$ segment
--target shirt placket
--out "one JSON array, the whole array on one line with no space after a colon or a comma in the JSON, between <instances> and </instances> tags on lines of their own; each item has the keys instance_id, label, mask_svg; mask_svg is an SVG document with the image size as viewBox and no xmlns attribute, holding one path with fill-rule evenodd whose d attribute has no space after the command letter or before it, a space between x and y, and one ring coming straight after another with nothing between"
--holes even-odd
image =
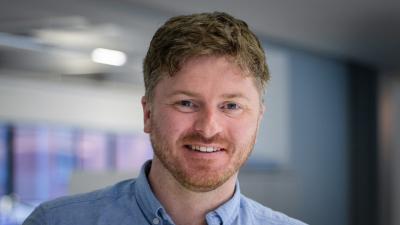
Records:
<instances>
[{"instance_id":1,"label":"shirt placket","mask_svg":"<svg viewBox=\"0 0 400 225\"><path fill-rule=\"evenodd\" d=\"M223 223L221 217L214 211L209 213L206 216L206 220L208 225L222 225Z\"/></svg>"}]
</instances>

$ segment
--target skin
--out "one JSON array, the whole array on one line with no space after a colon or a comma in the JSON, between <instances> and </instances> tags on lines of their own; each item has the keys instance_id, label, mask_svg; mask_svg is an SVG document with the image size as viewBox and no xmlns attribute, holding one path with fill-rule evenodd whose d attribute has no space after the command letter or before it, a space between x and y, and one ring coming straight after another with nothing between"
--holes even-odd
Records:
<instances>
[{"instance_id":1,"label":"skin","mask_svg":"<svg viewBox=\"0 0 400 225\"><path fill-rule=\"evenodd\" d=\"M239 168L247 159L253 148L259 124L264 110L260 100L260 95L254 83L254 79L243 71L227 57L203 56L188 60L174 76L166 76L156 85L152 102L147 102L145 97L141 98L144 114L144 131L150 134L151 140L155 154L150 171L149 178L150 184L155 194L176 224L206 224L205 219L206 214L231 198L233 194ZM192 148L205 148L216 152L201 152Z\"/></svg>"}]
</instances>

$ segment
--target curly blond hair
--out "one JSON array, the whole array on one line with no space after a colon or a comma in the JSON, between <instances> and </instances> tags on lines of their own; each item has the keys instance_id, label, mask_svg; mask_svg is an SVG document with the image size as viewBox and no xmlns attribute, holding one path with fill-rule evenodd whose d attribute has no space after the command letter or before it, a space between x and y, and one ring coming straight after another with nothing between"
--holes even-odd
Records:
<instances>
[{"instance_id":1,"label":"curly blond hair","mask_svg":"<svg viewBox=\"0 0 400 225\"><path fill-rule=\"evenodd\" d=\"M227 56L233 60L240 68L255 79L255 83L260 93L263 93L266 84L270 77L265 57L264 51L258 39L245 22L226 13L220 12L213 12L179 16L171 18L162 26L158 29L152 39L146 56L143 63L143 68L146 98L151 101L155 87L162 77L167 75L172 76L179 71L185 61L193 57L208 55L213 56Z\"/></svg>"}]
</instances>

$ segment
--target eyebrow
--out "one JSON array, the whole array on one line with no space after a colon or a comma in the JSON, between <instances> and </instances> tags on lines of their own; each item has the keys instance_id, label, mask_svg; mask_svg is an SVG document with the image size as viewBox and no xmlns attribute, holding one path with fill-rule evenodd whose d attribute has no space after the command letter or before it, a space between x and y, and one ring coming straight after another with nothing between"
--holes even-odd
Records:
<instances>
[{"instance_id":1,"label":"eyebrow","mask_svg":"<svg viewBox=\"0 0 400 225\"><path fill-rule=\"evenodd\" d=\"M227 99L242 98L248 100L249 100L249 98L241 93L230 93L228 94L223 94L222 97Z\"/></svg>"},{"instance_id":2,"label":"eyebrow","mask_svg":"<svg viewBox=\"0 0 400 225\"><path fill-rule=\"evenodd\" d=\"M199 95L193 92L182 90L177 90L168 95L170 97L178 95L184 95L192 97L199 97ZM222 95L223 98L226 99L242 98L248 100L249 100L249 98L241 93L227 93Z\"/></svg>"},{"instance_id":3,"label":"eyebrow","mask_svg":"<svg viewBox=\"0 0 400 225\"><path fill-rule=\"evenodd\" d=\"M192 97L198 97L199 95L195 93L188 91L180 90L178 90L173 92L169 94L168 93L168 97L170 97L178 95L186 95Z\"/></svg>"}]
</instances>

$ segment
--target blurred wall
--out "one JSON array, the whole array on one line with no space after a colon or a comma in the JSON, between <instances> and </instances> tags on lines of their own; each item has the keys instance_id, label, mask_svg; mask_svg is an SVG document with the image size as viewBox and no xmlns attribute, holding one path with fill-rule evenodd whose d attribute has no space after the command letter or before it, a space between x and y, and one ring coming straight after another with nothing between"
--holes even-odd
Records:
<instances>
[{"instance_id":1,"label":"blurred wall","mask_svg":"<svg viewBox=\"0 0 400 225\"><path fill-rule=\"evenodd\" d=\"M348 74L346 68L341 62L304 52L279 48L289 56L290 86L289 90L290 136L290 160L288 169L273 172L251 171L242 171L240 177L242 190L247 195L274 209L282 211L294 217L301 219L310 224L329 225L347 225L349 217L348 212L349 169L348 165L349 155L348 137L349 133L348 120Z\"/></svg>"},{"instance_id":2,"label":"blurred wall","mask_svg":"<svg viewBox=\"0 0 400 225\"><path fill-rule=\"evenodd\" d=\"M144 87L137 85L114 84L105 82L71 82L62 79L53 79L49 80L29 78L11 74L0 74L0 120L14 122L62 124L73 126L99 129L113 131L134 131L142 129L142 113L140 105L140 99L144 92ZM53 76L57 78L57 74Z\"/></svg>"},{"instance_id":3,"label":"blurred wall","mask_svg":"<svg viewBox=\"0 0 400 225\"><path fill-rule=\"evenodd\" d=\"M400 159L400 72L392 73L382 74L380 81L380 94L379 117L379 129L380 151L380 158L379 160L380 170L380 224L385 225L396 225L400 224L400 216L398 212L400 211L400 165L398 162Z\"/></svg>"}]
</instances>

